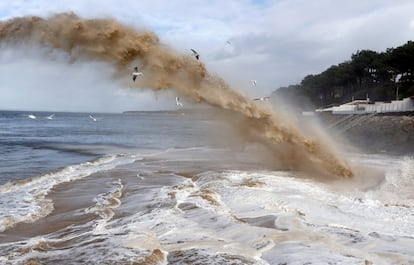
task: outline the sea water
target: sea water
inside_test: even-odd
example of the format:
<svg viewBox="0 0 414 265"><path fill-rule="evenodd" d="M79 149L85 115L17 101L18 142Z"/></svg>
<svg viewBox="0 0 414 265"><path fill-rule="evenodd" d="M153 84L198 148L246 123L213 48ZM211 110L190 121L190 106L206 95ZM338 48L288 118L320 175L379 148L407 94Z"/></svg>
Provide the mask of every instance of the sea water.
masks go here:
<svg viewBox="0 0 414 265"><path fill-rule="evenodd" d="M53 113L1 111L0 116L0 264L133 264L414 264L414 161L412 157L356 153L346 154L348 160L358 171L358 176L349 180L320 181L303 173L278 169L263 163L253 147L231 145L230 132L217 132L226 128L217 116L187 111L141 112L118 114L91 114L98 120L93 122L88 113L56 113L52 120L44 118Z"/></svg>

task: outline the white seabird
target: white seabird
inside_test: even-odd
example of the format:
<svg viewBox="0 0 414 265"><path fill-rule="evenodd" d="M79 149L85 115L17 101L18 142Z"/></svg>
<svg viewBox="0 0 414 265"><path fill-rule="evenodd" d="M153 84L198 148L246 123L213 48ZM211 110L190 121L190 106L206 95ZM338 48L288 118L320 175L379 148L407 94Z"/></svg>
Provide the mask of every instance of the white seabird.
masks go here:
<svg viewBox="0 0 414 265"><path fill-rule="evenodd" d="M35 115L31 114L30 113L27 117L31 119L36 119L37 117Z"/></svg>
<svg viewBox="0 0 414 265"><path fill-rule="evenodd" d="M183 104L179 101L179 97L177 95L175 99L176 99L176 105L180 107L183 107Z"/></svg>
<svg viewBox="0 0 414 265"><path fill-rule="evenodd" d="M252 100L257 101L265 101L270 99L270 97L261 97L259 98L255 98Z"/></svg>
<svg viewBox="0 0 414 265"><path fill-rule="evenodd" d="M52 120L55 114L51 114L53 115L50 115L46 117L45 118L49 120Z"/></svg>
<svg viewBox="0 0 414 265"><path fill-rule="evenodd" d="M193 49L189 49L193 52L193 54L198 61L199 59L199 53Z"/></svg>
<svg viewBox="0 0 414 265"><path fill-rule="evenodd" d="M255 87L257 82L256 80L255 80L250 80Z"/></svg>
<svg viewBox="0 0 414 265"><path fill-rule="evenodd" d="M91 115L88 116L92 119L92 120L96 122L98 120L96 118Z"/></svg>
<svg viewBox="0 0 414 265"><path fill-rule="evenodd" d="M134 67L134 72L132 74L133 77L132 78L134 82L135 82L135 81L137 77L138 76L142 76L143 74L143 73L139 71L138 67L136 67L138 66Z"/></svg>

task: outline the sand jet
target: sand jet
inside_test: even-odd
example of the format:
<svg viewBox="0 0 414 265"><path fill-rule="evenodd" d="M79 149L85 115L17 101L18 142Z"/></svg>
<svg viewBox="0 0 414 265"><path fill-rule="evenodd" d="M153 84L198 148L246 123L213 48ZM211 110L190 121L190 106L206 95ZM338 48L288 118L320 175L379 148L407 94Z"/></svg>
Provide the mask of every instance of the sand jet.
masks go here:
<svg viewBox="0 0 414 265"><path fill-rule="evenodd" d="M148 74L140 83L140 87L158 90L169 88L174 89L177 94L195 103L203 103L225 111L229 111L242 115L241 124L230 120L229 123L241 127L240 132L246 136L246 140L260 144L273 153L275 161L287 168L294 170L312 172L319 175L349 177L353 174L345 160L328 144L322 139L310 138L291 122L283 119L282 115L277 115L267 107L256 104L249 97L234 89L221 78L208 73L204 64L197 60L193 60L188 56L179 55L170 48L160 43L159 38L151 31L138 31L132 27L123 25L113 19L83 19L72 13L63 13L44 18L33 16L14 18L0 23L0 43L9 45L36 42L42 45L65 51L70 57L71 61L82 60L100 60L116 67L114 78L122 80L130 74L129 67L139 61Z"/></svg>

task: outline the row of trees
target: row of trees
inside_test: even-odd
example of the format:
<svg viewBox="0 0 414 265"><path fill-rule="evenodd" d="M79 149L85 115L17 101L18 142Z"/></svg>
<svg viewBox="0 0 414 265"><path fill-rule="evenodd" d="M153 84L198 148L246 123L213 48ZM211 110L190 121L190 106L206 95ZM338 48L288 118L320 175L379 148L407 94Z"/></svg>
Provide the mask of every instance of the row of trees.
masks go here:
<svg viewBox="0 0 414 265"><path fill-rule="evenodd" d="M299 84L281 88L273 92L276 94L300 95L308 98L317 106L322 106L332 104L347 102L353 98L358 99L365 99L367 95L372 101L385 101L403 98L414 95L414 41L409 41L405 44L396 48L390 48L385 51L380 53L369 50L361 50L352 55L351 59L340 64L331 66L320 74L306 76Z"/></svg>

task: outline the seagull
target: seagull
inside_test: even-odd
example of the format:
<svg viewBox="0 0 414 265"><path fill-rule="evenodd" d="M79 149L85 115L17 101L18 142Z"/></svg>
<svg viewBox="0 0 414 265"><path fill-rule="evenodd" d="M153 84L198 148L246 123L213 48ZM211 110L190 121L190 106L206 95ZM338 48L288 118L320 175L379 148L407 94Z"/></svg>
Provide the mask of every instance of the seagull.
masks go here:
<svg viewBox="0 0 414 265"><path fill-rule="evenodd" d="M256 86L256 82L258 81L254 80L250 80L254 86Z"/></svg>
<svg viewBox="0 0 414 265"><path fill-rule="evenodd" d="M52 120L55 114L53 114L44 118L47 118L45 119Z"/></svg>
<svg viewBox="0 0 414 265"><path fill-rule="evenodd" d="M143 74L143 73L139 71L138 67L136 67L138 66L134 67L134 72L132 74L133 77L132 78L135 83L135 81L137 76L142 76Z"/></svg>
<svg viewBox="0 0 414 265"><path fill-rule="evenodd" d="M35 115L31 114L27 116L28 118L32 119L36 119L37 117Z"/></svg>
<svg viewBox="0 0 414 265"><path fill-rule="evenodd" d="M96 122L98 120L96 118L91 115L88 116L92 119L92 120Z"/></svg>
<svg viewBox="0 0 414 265"><path fill-rule="evenodd" d="M198 52L193 49L189 49L193 52L193 54L197 60L199 60L199 56Z"/></svg>
<svg viewBox="0 0 414 265"><path fill-rule="evenodd" d="M177 95L175 99L176 99L176 105L180 107L183 107L183 104L179 101L179 97Z"/></svg>
<svg viewBox="0 0 414 265"><path fill-rule="evenodd" d="M252 100L257 101L265 101L270 99L270 97L261 97L259 98L255 98Z"/></svg>

